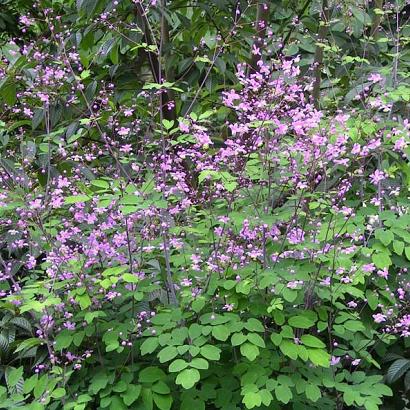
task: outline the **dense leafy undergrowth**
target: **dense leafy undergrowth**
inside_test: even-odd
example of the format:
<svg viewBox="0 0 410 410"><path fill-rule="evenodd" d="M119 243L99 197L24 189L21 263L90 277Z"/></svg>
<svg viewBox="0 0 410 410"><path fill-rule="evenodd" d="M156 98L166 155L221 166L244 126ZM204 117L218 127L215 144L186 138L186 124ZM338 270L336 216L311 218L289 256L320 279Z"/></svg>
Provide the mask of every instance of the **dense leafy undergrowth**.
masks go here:
<svg viewBox="0 0 410 410"><path fill-rule="evenodd" d="M410 238L409 189L410 124L405 116L409 93L403 72L398 69L398 49L386 67L361 70L361 84L348 91L341 84L320 108L314 97L318 82L299 55L286 45L287 54L261 58L261 40L255 40L251 53L257 64L250 69L226 49L238 47L236 35L248 35L246 7L233 9L232 26L221 39L200 33L205 39L195 59L191 90L182 80L167 81L161 63L171 50L164 42L165 21L174 25L174 40L181 54L190 38L183 29L189 17L198 23L206 17L187 6L181 10L164 9L164 2L151 2L149 11L140 2L42 1L19 21L27 38L7 39L2 48L0 91L3 109L0 124L1 161L0 344L0 408L51 409L264 409L404 409L405 393L410 386L410 361L408 355L410 328L409 283ZM140 88L130 81L128 56L138 56L141 50L158 66ZM368 14L356 6L354 14L362 30L392 8ZM205 81L225 74L230 85L214 89ZM363 57L350 57L359 64L371 57L366 49ZM388 47L390 37L377 47ZM124 25L114 22L120 14Z"/></svg>

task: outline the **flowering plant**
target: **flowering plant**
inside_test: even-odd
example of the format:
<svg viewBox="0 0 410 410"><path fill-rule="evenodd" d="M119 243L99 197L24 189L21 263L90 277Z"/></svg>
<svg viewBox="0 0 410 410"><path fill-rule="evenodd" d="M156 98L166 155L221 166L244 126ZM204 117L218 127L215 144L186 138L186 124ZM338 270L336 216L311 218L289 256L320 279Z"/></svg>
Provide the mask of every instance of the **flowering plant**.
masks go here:
<svg viewBox="0 0 410 410"><path fill-rule="evenodd" d="M194 60L202 77L194 90L179 88L182 78L169 81L171 67L161 65L171 54L164 33L171 15L183 21L196 13L189 6L183 15L167 10L165 2L50 2L40 1L34 13L18 17L26 33L49 30L41 42L10 41L1 48L0 93L4 110L0 124L0 202L1 224L0 281L0 331L1 375L6 382L0 389L5 408L50 409L186 409L190 407L226 409L255 408L379 409L393 393L388 384L400 379L410 367L404 355L410 330L408 262L410 258L408 196L410 124L399 112L408 95L395 84L389 91L380 72L367 73L371 86L356 93L363 110L321 105L315 100L318 84L299 55L286 56L281 43L276 57L263 55L263 38L257 38L252 45L251 62L232 66L229 86L213 94L211 104L199 102L212 69L224 70L223 52L232 47L248 16L237 5L228 31L213 39L205 36L197 50L214 49L213 61L199 53ZM150 79L137 87L129 78L128 56L135 58L141 53L149 57ZM383 359L391 348L396 355L385 379ZM257 20L258 29L272 36L264 20ZM259 15L270 12L268 6L262 3ZM77 9L76 19L63 14ZM121 24L114 24L118 15L125 17ZM92 27L83 25L93 16ZM159 45L153 38L161 31Z"/></svg>

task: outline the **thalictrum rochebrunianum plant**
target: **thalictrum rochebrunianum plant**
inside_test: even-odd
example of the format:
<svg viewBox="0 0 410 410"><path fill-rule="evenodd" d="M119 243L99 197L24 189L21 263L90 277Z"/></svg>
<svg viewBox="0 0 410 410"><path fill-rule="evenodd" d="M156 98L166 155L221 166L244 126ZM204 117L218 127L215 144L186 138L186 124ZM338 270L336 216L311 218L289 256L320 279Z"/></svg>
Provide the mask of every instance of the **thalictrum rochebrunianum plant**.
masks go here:
<svg viewBox="0 0 410 410"><path fill-rule="evenodd" d="M304 5L280 1L278 7L262 2L196 2L173 1L41 0L33 4L6 2L3 17L8 24L19 16L18 25L3 34L0 52L0 214L1 218L0 281L0 408L49 409L293 409L387 409L392 399L399 403L410 384L410 377L389 388L389 380L400 380L410 367L406 354L410 329L409 295L410 223L408 192L410 176L407 68L409 31L404 4L379 1L370 9L360 2L308 2ZM383 359L389 351L398 355L386 379Z"/></svg>

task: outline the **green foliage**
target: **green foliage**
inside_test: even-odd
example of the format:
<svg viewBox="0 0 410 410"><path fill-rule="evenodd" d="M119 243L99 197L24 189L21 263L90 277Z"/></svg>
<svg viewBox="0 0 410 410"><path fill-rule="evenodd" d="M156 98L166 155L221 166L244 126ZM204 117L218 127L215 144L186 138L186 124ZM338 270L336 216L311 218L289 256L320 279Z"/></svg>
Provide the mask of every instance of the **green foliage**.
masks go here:
<svg viewBox="0 0 410 410"><path fill-rule="evenodd" d="M25 1L1 1L0 94L0 164L7 189L1 188L1 239L0 260L2 272L0 310L0 408L38 410L138 409L142 410L199 409L356 409L402 408L402 396L410 390L409 342L382 330L374 315L391 317L408 314L409 303L394 293L407 282L410 251L408 188L410 184L409 147L400 152L394 146L406 131L409 104L410 26L400 17L404 4L396 2L395 9L366 6L368 2L311 2L279 1L268 9L269 30L263 55L298 57L298 69L317 80L318 96L312 103L333 113L342 108L351 114L342 131L348 141L365 146L380 137L381 149L368 157L357 154L346 167L320 168L320 184L313 178L299 189L285 185L294 160L306 174L300 152L275 156L263 151L243 156L241 170L201 168L187 155L181 159L197 196L183 208L178 208L184 185L163 196L158 176L146 171L147 165L158 160L164 139L177 153L197 143L193 134L180 132L177 124L194 122L197 131L213 130L213 140L202 145L203 152L214 156L231 131L225 124L235 122L234 113L220 103L221 91L240 90L235 75L237 64L251 61L260 3L239 1L159 2L145 15L132 1L80 0L41 0L35 9ZM72 73L55 89L47 90L47 83L39 81L34 64L19 46L27 39L37 46L49 67L62 68L68 48L76 51L82 69ZM38 213L32 199L49 200L51 179L67 177L72 185L60 204ZM246 251L259 242L264 253L249 256L251 263L230 259L235 240L245 250L244 227L256 232ZM344 214L333 207L340 188L332 183L346 177L354 188L345 200L350 212ZM99 251L85 255L83 247L95 240L102 248L111 240L124 251L107 258ZM67 276L57 281L53 257L75 248L77 257L64 260ZM132 132L135 155L117 150L122 141L116 133L123 126ZM261 140L274 135L276 123L254 120L248 128L264 130ZM290 242L287 231L297 222L309 236L309 240ZM102 230L80 239L78 232L63 232L67 221L77 218L80 233ZM388 177L377 186L365 182L373 169L381 169ZM18 18L28 13L33 20L15 43L11 39L21 27ZM317 124L336 139L335 126L325 115ZM52 101L48 104L24 91L49 92ZM210 262L197 268L191 263L195 254ZM323 22L321 8L329 3L330 18ZM377 194L383 195L386 211L373 201ZM18 245L23 231L31 238L30 244ZM19 226L19 211L27 212L24 229ZM266 241L267 226L279 229ZM117 230L116 220L125 221L126 231ZM49 7L59 20L41 14ZM26 267L30 255L37 261L33 269ZM165 111L164 95L175 104ZM34 111L27 117L19 115L25 107ZM135 118L124 114L124 107L135 111ZM59 323L42 324L49 315ZM222 242L231 251L221 255ZM65 36L55 36L51 24ZM368 80L371 74L378 74L381 80ZM317 146L318 164L323 143ZM182 240L170 247L170 238ZM374 263L374 272L363 268ZM24 101L18 112L12 108ZM166 177L179 179L178 172ZM285 252L294 258L280 258ZM283 140L295 137L285 133Z"/></svg>

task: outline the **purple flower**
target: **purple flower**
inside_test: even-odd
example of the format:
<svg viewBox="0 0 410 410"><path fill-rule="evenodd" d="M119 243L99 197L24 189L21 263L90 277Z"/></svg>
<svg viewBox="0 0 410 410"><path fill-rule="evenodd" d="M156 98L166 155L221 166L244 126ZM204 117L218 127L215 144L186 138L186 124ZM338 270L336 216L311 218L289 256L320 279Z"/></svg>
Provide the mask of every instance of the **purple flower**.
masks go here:
<svg viewBox="0 0 410 410"><path fill-rule="evenodd" d="M32 269L35 268L37 262L36 261L35 257L31 255L30 254L27 263L26 261L26 266L28 269Z"/></svg>
<svg viewBox="0 0 410 410"><path fill-rule="evenodd" d="M366 264L362 266L363 273L364 272L373 272L375 269L375 267L373 263L368 263L370 264Z"/></svg>
<svg viewBox="0 0 410 410"><path fill-rule="evenodd" d="M389 273L387 268L382 269L384 270L379 270L377 271L377 275L385 279L387 279Z"/></svg>
<svg viewBox="0 0 410 410"><path fill-rule="evenodd" d="M375 323L381 323L386 321L387 319L386 315L384 315L380 313L372 315L373 318Z"/></svg>
<svg viewBox="0 0 410 410"><path fill-rule="evenodd" d="M373 73L369 75L368 80L372 82L372 83L376 83L382 81L383 79L381 75L377 73Z"/></svg>
<svg viewBox="0 0 410 410"><path fill-rule="evenodd" d="M24 25L29 26L33 24L33 20L28 17L29 16L23 15L19 18L20 23Z"/></svg>
<svg viewBox="0 0 410 410"><path fill-rule="evenodd" d="M294 228L288 233L287 238L290 244L298 244L304 241L305 236L305 232L302 229L298 228Z"/></svg>
<svg viewBox="0 0 410 410"><path fill-rule="evenodd" d="M375 170L374 173L370 174L370 179L373 184L376 185L383 180L386 179L387 175L382 171L378 170Z"/></svg>
<svg viewBox="0 0 410 410"><path fill-rule="evenodd" d="M123 136L124 136L128 135L130 131L129 128L123 127L121 127L118 131L118 135Z"/></svg>
<svg viewBox="0 0 410 410"><path fill-rule="evenodd" d="M332 354L331 358L330 363L331 366L335 366L336 365L340 362L341 358L339 357L333 356Z"/></svg>
<svg viewBox="0 0 410 410"><path fill-rule="evenodd" d="M182 287L190 287L192 284L192 280L187 278L184 278L180 283Z"/></svg>
<svg viewBox="0 0 410 410"><path fill-rule="evenodd" d="M179 123L179 128L181 131L181 132L185 133L189 133L190 130L189 126L185 123L181 121Z"/></svg>
<svg viewBox="0 0 410 410"><path fill-rule="evenodd" d="M65 323L63 324L66 329L71 330L75 330L75 323L68 321L67 322L63 322Z"/></svg>
<svg viewBox="0 0 410 410"><path fill-rule="evenodd" d="M234 306L233 302L232 304L226 304L223 306L223 310L225 310L229 312L233 311L234 307Z"/></svg>

